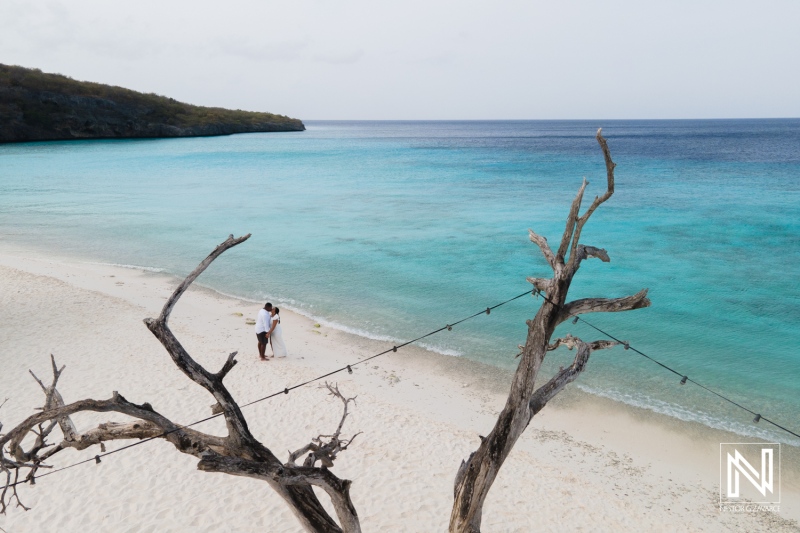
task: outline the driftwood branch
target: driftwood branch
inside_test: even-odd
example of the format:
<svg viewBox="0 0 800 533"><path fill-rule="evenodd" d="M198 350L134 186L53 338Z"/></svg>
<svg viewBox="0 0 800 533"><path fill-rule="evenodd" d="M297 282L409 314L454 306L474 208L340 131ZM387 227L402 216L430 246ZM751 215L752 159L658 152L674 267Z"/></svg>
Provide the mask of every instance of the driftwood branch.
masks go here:
<svg viewBox="0 0 800 533"><path fill-rule="evenodd" d="M249 234L235 239L232 235L225 241L216 247L213 252L199 264L175 290L164 306L160 315L155 319L150 318L143 320L147 327L162 344L170 355L177 367L193 381L204 388L214 396L224 415L230 438L244 444L253 445L257 442L250 432L245 419L229 391L223 384L222 379L233 366L235 353L230 356L220 373L212 374L193 359L180 343L168 326L168 319L179 299L193 281L218 257L227 250L247 240L251 236Z"/></svg>
<svg viewBox="0 0 800 533"><path fill-rule="evenodd" d="M548 351L564 345L571 350L577 347L577 352L572 365L561 370L546 383L534 392L529 402L530 417L532 418L554 397L568 384L574 381L585 368L590 356L593 351L610 348L620 343L602 340L586 343L575 337L568 335L564 338L560 338L554 343L548 347Z"/></svg>
<svg viewBox="0 0 800 533"><path fill-rule="evenodd" d="M32 468L34 465L21 464L5 456L5 454L2 446L0 446L0 473L5 479L0 492L0 514L5 514L9 505L15 502L17 506L27 511L29 508L24 505L20 499L17 490L19 479L20 470L24 468ZM0 405L1 409L9 399L6 397ZM3 425L0 421L0 438L3 437L2 429Z"/></svg>
<svg viewBox="0 0 800 533"><path fill-rule="evenodd" d="M313 524L308 531L329 531L331 526L324 526L329 522L336 530L346 532L361 532L360 525L357 513L349 494L351 484L350 480L342 480L325 468L288 466L249 460L238 457L226 457L208 454L198 464L198 469L207 472L215 472L263 480L274 486L295 489L291 497L294 504L309 508L304 517L308 523ZM316 499L311 485L322 488L330 497L342 528L336 527L322 507L310 506L303 501L308 498Z"/></svg>
<svg viewBox="0 0 800 533"><path fill-rule="evenodd" d="M607 190L602 196L596 197L591 205L584 214L576 221L572 244L572 249L569 262L573 266L577 259L576 249L584 226L596 209L613 195L615 183L614 172L616 165L612 160L606 139L602 135L602 128L597 130L596 139L603 153L606 168L607 178Z"/></svg>
<svg viewBox="0 0 800 533"><path fill-rule="evenodd" d="M329 435L319 435L311 440L312 442L290 454L286 466L297 466L296 462L299 457L309 453L302 465L306 467L314 467L318 461L326 468L332 468L338 453L345 450L360 433L357 433L348 439L341 439L340 435L345 421L348 415L348 407L351 402L355 403L356 397L346 398L339 390L336 384L332 385L326 382L325 386L331 395L341 400L343 407L343 413L339 423L333 434Z"/></svg>
<svg viewBox="0 0 800 533"><path fill-rule="evenodd" d="M82 400L63 406L32 415L0 438L0 447L7 446L12 450L22 448L22 442L33 429L42 424L81 412L116 412L137 419L122 438L147 438L153 436L153 427L158 428L165 439L173 444L180 451L198 456L204 451L214 447L223 448L227 445L225 438L209 435L187 428L183 428L158 413L148 404L138 405L128 401L121 395L115 392L109 400ZM65 440L58 446L62 449L70 448L84 449L92 444L82 443L84 438L101 442L107 440L115 440L115 435L121 435L119 425L103 424L74 440ZM37 462L41 457L31 457L31 461ZM25 455L32 455L29 450Z"/></svg>
<svg viewBox="0 0 800 533"><path fill-rule="evenodd" d="M214 377L221 382L223 379L233 368L238 362L234 359L238 352L234 351L235 352L230 353L228 358L222 368Z"/></svg>
<svg viewBox="0 0 800 533"><path fill-rule="evenodd" d="M53 355L50 355L53 378L52 384L46 388L43 383L33 372L29 370L30 373L40 386L45 394L46 398L43 409L47 410L63 406L64 402L62 397L56 387L61 374L64 370L65 366L58 368ZM58 419L58 424L66 440L76 440L78 433L76 427L69 417L62 417Z"/></svg>
<svg viewBox="0 0 800 533"><path fill-rule="evenodd" d="M583 314L599 312L618 312L645 308L650 306L651 302L647 297L648 289L644 289L633 295L620 298L590 298L575 300L564 305L559 312L556 320L559 324L575 316Z"/></svg>
<svg viewBox="0 0 800 533"><path fill-rule="evenodd" d="M536 244L540 249L551 268L555 271L556 267L556 259L545 237L541 236L529 229L529 236L530 240Z"/></svg>
<svg viewBox="0 0 800 533"><path fill-rule="evenodd" d="M567 251L578 217L584 193L589 182L584 178L581 186L573 202L567 218L567 221L560 245L556 254L556 259L563 264L565 255Z"/></svg>
<svg viewBox="0 0 800 533"><path fill-rule="evenodd" d="M50 468L45 462L56 454L68 448L81 450L106 441L122 439L138 439L162 436L173 444L180 451L196 455L203 450L215 447L224 449L224 439L181 428L152 409L149 404L136 405L115 392L110 400L83 400L66 405L55 387L64 369L58 369L52 356L53 382L47 387L36 375L32 374L45 393L45 401L42 411L29 417L5 434L0 435L0 472L6 473L6 483L0 497L0 512L6 512L11 496L21 505L16 490L16 485L23 470L28 470L21 479L32 483L39 468ZM73 414L86 411L105 412L115 412L134 417L135 421L128 424L107 423L80 435L70 417ZM61 428L63 439L59 444L55 445L46 441L57 424ZM26 450L22 442L30 435L34 435L34 442ZM14 482L10 480L13 471Z"/></svg>
<svg viewBox="0 0 800 533"><path fill-rule="evenodd" d="M216 258L229 249L244 242L250 238L251 234L246 235L235 239L231 234L227 240L223 242L214 249L185 279L175 290L169 298L162 309L162 311L157 320L166 323L175 305L183 294L194 281L198 278L201 273L205 271Z"/></svg>
<svg viewBox="0 0 800 533"><path fill-rule="evenodd" d="M171 443L178 451L198 457L200 470L262 479L283 498L306 531L330 533L360 533L359 517L349 496L350 481L341 479L328 470L339 453L347 448L356 436L343 440L341 433L350 405L356 398L346 398L335 385L326 385L330 394L343 401L344 412L333 435L319 435L315 440L314 460L302 466L281 463L274 454L251 434L240 408L223 383L223 379L236 365L236 351L230 354L218 372L212 374L190 356L168 327L168 319L180 297L194 280L223 252L247 240L248 235L237 239L232 236L220 245L181 283L168 300L157 319L145 319L145 324L161 342L174 362L190 379L210 392L216 400L215 406L225 417L228 432L226 436L209 435L175 423L154 410L150 403L134 404L115 391L108 400L87 399L65 404L56 387L64 368L59 369L52 357L53 381L48 387L34 375L46 396L42 412L31 415L7 433L0 435L0 472L6 479L0 487L0 512L4 513L12 502L24 507L17 496L17 481L33 483L38 469L50 467L45 462L66 449L83 450L98 444L103 452L107 441L161 438ZM78 431L71 418L74 414L88 411L117 413L129 416L132 420L124 423L108 422L83 432ZM329 515L313 490L313 485L322 488L331 499L339 524ZM62 438L58 445L47 441L56 427L60 427ZM31 435L34 442L25 448L24 442L30 442Z"/></svg>
<svg viewBox="0 0 800 533"><path fill-rule="evenodd" d="M576 262L581 261L587 258L597 258L604 262L610 262L610 259L605 249L598 248L591 246L587 246L579 244L577 248L576 255Z"/></svg>
<svg viewBox="0 0 800 533"><path fill-rule="evenodd" d="M538 290L544 293L549 294L553 286L552 279L546 278L542 278L528 277L527 280L530 283Z"/></svg>

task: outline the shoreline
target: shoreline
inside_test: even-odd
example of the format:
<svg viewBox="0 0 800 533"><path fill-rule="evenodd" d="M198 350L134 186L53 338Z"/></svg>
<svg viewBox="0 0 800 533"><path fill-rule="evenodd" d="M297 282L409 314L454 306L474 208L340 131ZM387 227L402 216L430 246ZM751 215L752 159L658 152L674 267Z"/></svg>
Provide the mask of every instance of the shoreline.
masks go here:
<svg viewBox="0 0 800 533"><path fill-rule="evenodd" d="M11 146L16 145L40 143L54 143L80 141L112 141L117 140L121 141L138 140L144 141L153 140L153 141L162 140L196 138L221 137L227 137L235 135L239 135L265 133L301 133L306 131L305 127L301 129L269 130L263 129L248 131L234 131L222 133L205 133L153 136L154 135L142 136L110 136L88 137L60 137L36 139L6 140L0 141L0 146L7 145Z"/></svg>
<svg viewBox="0 0 800 533"><path fill-rule="evenodd" d="M608 495L584 503L594 511L604 513L606 505L630 514L620 522L622 531L648 529L639 512L654 514L655 530L671 531L675 504L689 505L678 517L697 528L707 527L713 530L795 530L785 519L800 520L800 448L783 445L783 502L780 517L760 512L756 515L722 514L709 503L719 474L719 442L741 442L740 436L580 391L574 385L557 397L534 420L513 453L524 461L521 471L507 463L486 507L486 530L517 531L519 515L504 497L515 494L515 476L523 476L523 486L542 491L542 477L575 495L587 490L596 496L611 476L631 500L617 509ZM442 459L436 489L429 496L438 500L436 519L446 521L449 511L439 513L451 498L452 478L459 462L477 445L477 434L490 429L497 411L503 406L511 372L465 358L439 354L414 345L354 367L354 375L340 374L334 377L344 386L359 390L358 413L366 401L366 411L388 412L391 423L370 426L387 420L378 415L378 420L356 416L348 424L372 427L369 433L404 431L405 425L438 426L442 439L429 442L426 435L403 435L417 460L427 447L446 448L455 456ZM374 340L328 326L314 327L315 320L294 312L284 314L284 327L291 358L259 365L254 356L255 344L250 326L243 324L261 306L206 287L193 286L178 306L175 331L193 355L202 352L239 349L240 368L235 383L240 404L305 379L385 350L387 341ZM160 347L140 325L142 318L156 314L178 279L162 272L149 272L135 268L48 257L19 247L15 250L3 243L0 270L4 278L18 276L32 287L65 284L59 289L135 310L140 316L124 334L137 337L132 345L145 346L157 356ZM16 361L0 385L21 384L20 395L35 402L22 409L16 402L0 411L0 417L8 428L30 412L40 393L23 380L29 367L46 373L46 352ZM93 325L90 308L71 304L93 343L105 325ZM377 528L387 516L375 516L370 504L361 504L354 496L366 530ZM361 451L358 442L341 459L345 471L350 460L362 465L371 456L369 444ZM65 375L65 388L80 386L81 358L67 365L78 376ZM365 487L355 488L378 467L354 470L354 493L364 495ZM330 417L315 420L313 414L302 434L323 430ZM307 386L300 395L315 406L324 395ZM672 494L677 501L665 510L659 509L659 494ZM153 366L169 369L171 363L162 348ZM180 479L193 473L191 458L174 473ZM408 453L377 448L378 455L409 459ZM54 481L25 492L27 497L50 491L45 485L61 485ZM50 504L45 498L19 524L38 524L27 517ZM586 463L567 476L561 471L577 459ZM172 376L179 391L192 384L183 376ZM97 398L107 396L109 387L124 386L109 379ZM3 340L18 341L19 331L3 331ZM27 334L23 343L38 347L43 341ZM174 393L172 388L148 393L153 398ZM19 328L15 317L7 317L5 328ZM165 460L175 459L176 453L160 448ZM83 389L65 394L67 401L77 399ZM73 325L71 314L62 326L66 334ZM549 509L545 514L556 520L560 509ZM296 531L291 518L281 530ZM186 408L174 400L169 403L179 412ZM275 450L284 449L265 438L265 444ZM571 497L561 502L566 510L575 501ZM70 477L82 481L88 474L74 473ZM6 527L4 517L0 522L8 532L26 530ZM256 373L270 384L252 381ZM643 493L635 494L640 484L650 487ZM206 484L210 477L201 475L197 482ZM642 509L628 509L630 503L641 504ZM194 411L180 422L196 419ZM34 332L35 323L21 319ZM69 454L66 462L72 462L79 454ZM200 407L209 402L201 396ZM202 364L217 365L198 358Z"/></svg>
<svg viewBox="0 0 800 533"><path fill-rule="evenodd" d="M778 433L777 437L768 436L760 427L747 423L747 415L743 415L743 423L708 416L676 403L666 405L670 412L666 412L655 405L643 405L633 400L626 401L606 392L590 390L578 382L560 394L584 394L595 400L604 399L617 408L643 412L664 420L667 425L672 425L669 421L676 420L680 422L698 426L721 435L727 435L729 439L753 439L763 442L779 442L784 446L795 448L800 455L800 441L787 434L781 434L775 427L767 426L768 430ZM281 308L304 318L359 338L365 338L373 341L389 343L405 343L404 339L372 333L362 329L350 327L329 319L317 316L279 298L274 298ZM83 258L60 256L56 255L56 261L64 261L161 275L180 282L183 278L158 267L87 260ZM477 363L482 369L478 372L500 373L506 375L508 384L513 371L507 369L478 361L455 351L441 348L419 341L415 346L429 353ZM193 289L203 289L221 297L254 304L260 306L262 301L229 293L203 284L202 277L193 283ZM12 253L36 256L43 259L47 257L42 250L17 246L16 250L11 247ZM0 243L0 252L8 253L8 243ZM376 353L385 350L386 346L376 345ZM709 401L716 400L709 395ZM739 431L730 425L738 426ZM704 417L707 421L697 420ZM543 369L544 376L547 369Z"/></svg>

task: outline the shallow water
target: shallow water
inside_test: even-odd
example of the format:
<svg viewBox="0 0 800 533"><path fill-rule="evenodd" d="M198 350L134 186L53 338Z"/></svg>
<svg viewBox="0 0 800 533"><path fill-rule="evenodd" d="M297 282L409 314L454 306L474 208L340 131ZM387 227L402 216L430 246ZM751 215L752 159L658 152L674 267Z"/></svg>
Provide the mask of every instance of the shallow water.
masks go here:
<svg viewBox="0 0 800 533"><path fill-rule="evenodd" d="M800 427L800 265L800 120L538 122L309 122L307 132L185 139L59 142L0 145L0 230L3 239L95 261L142 266L182 276L230 233L254 236L216 262L200 281L219 291L261 301L268 299L355 332L386 340L407 340L527 290L526 276L547 276L549 268L526 234L529 227L558 243L568 207L584 175L590 182L585 204L605 190L604 159L592 135L602 125L617 165L616 195L595 213L583 234L582 242L607 249L613 262L587 261L576 278L571 296L622 296L649 287L652 308L619 314L585 316L587 320L684 374L797 431ZM579 385L590 391L678 417L765 438L798 443L695 386L679 386L680 378L630 351L620 348L596 353ZM429 348L510 368L539 302L526 297L424 341ZM592 340L600 336L585 325L567 323L559 329ZM551 356L548 371L571 360L567 351Z"/></svg>

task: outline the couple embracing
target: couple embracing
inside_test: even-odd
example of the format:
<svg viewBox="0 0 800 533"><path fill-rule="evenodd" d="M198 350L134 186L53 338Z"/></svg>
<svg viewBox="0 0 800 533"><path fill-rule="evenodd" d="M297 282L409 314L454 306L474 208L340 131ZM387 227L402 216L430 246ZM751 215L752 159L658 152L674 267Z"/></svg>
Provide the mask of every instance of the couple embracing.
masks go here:
<svg viewBox="0 0 800 533"><path fill-rule="evenodd" d="M273 353L272 357L286 357L288 354L283 338L280 323L279 308L273 306L268 302L259 312L256 322L255 329L257 335L259 356L261 361L269 361L265 354L267 344L271 344Z"/></svg>

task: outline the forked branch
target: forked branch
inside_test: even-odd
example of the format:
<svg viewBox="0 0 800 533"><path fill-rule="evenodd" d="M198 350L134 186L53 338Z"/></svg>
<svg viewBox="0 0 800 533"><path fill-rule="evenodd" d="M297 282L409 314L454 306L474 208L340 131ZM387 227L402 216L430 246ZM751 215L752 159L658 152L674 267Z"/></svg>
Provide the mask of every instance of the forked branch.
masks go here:
<svg viewBox="0 0 800 533"><path fill-rule="evenodd" d="M314 460L303 466L283 465L271 451L252 436L238 405L223 384L223 380L236 364L236 352L231 353L217 373L211 373L188 354L167 325L169 315L180 297L188 287L213 260L226 250L246 240L250 235L236 239L231 237L216 248L179 286L171 296L158 318L144 320L148 327L163 344L173 361L188 377L208 390L217 401L214 407L224 414L229 431L225 437L210 435L176 424L154 410L148 402L138 405L128 401L115 391L109 400L82 400L66 405L55 387L64 368L58 369L52 356L53 380L49 387L33 375L46 395L42 412L30 416L6 434L0 434L0 474L5 474L5 483L0 486L0 512L4 512L13 501L22 506L17 494L17 481L33 483L38 469L50 467L44 462L67 448L82 450L98 444L103 452L105 441L162 438L174 445L177 450L199 458L198 469L211 472L221 472L264 480L283 498L304 529L309 531L331 533L360 533L359 517L349 495L350 481L338 478L328 470L339 453L347 448L356 436L342 440L341 433L350 403L356 398L346 398L336 386L327 385L328 391L343 402L344 412L333 435L321 435L315 439ZM85 411L119 413L132 417L132 421L124 423L105 423L82 433L77 430L70 416ZM319 486L329 495L339 520L338 525L324 508L312 487ZM61 428L64 438L55 446L47 440L56 426ZM323 467L313 466L319 460Z"/></svg>
<svg viewBox="0 0 800 533"><path fill-rule="evenodd" d="M65 405L56 387L64 367L58 369L52 356L53 381L48 387L31 372L45 393L45 399L42 411L29 417L7 433L0 436L0 472L6 473L6 482L0 495L0 513L4 513L12 499L22 506L16 490L16 482L20 480L33 483L37 472L41 468L51 468L46 463L51 457L68 448L82 450L109 441L163 437L174 445L179 451L196 455L206 450L224 451L226 444L224 438L205 434L186 428L181 428L155 411L149 404L138 405L129 402L116 392L109 400L83 400ZM70 417L74 414L87 411L120 413L135 418L131 423L105 423L80 435ZM56 425L62 430L63 439L56 445L47 441ZM26 448L23 443L30 434L34 437L33 443ZM10 452L12 459L5 453Z"/></svg>
<svg viewBox="0 0 800 533"><path fill-rule="evenodd" d="M572 244L572 248L569 261L570 265L574 265L577 260L576 248L579 243L580 238L583 227L597 208L611 197L614 192L615 182L614 171L616 164L612 161L610 151L608 147L606 139L602 136L602 128L597 130L596 139L600 146L603 153L607 174L607 190L602 196L596 197L591 205L583 215L576 221Z"/></svg>
<svg viewBox="0 0 800 533"><path fill-rule="evenodd" d="M571 350L577 347L577 353L571 366L562 369L547 382L535 391L529 402L530 418L534 416L556 395L568 384L574 381L585 368L590 356L593 351L610 348L620 343L602 340L587 343L568 334L565 338L558 338L548 350L554 349L560 346L565 346Z"/></svg>
<svg viewBox="0 0 800 533"><path fill-rule="evenodd" d="M338 390L338 385L325 382L325 386L331 395L341 400L343 407L343 413L339 423L333 434L329 435L322 435L312 438L312 442L297 450L290 453L287 466L296 466L296 462L299 457L308 453L302 466L309 467L314 467L318 461L326 468L332 468L338 453L345 450L361 432L357 433L348 439L341 439L340 435L345 421L348 415L348 407L351 402L355 403L356 397L347 398Z"/></svg>
<svg viewBox="0 0 800 533"><path fill-rule="evenodd" d="M50 386L46 387L43 383L33 372L29 370L30 373L42 389L46 397L43 410L48 410L56 407L60 407L64 405L63 399L56 387L61 374L65 368L63 365L59 370L56 364L54 356L50 355L53 376L53 380ZM64 436L65 440L76 440L78 437L78 432L72 420L68 417L63 417L57 420L61 430Z"/></svg>
<svg viewBox="0 0 800 533"><path fill-rule="evenodd" d="M564 262L564 258L571 240L576 223L578 219L580 208L585 190L589 182L584 178L581 186L571 206L571 208L567 218L567 221L560 245L556 254L556 260L563 264Z"/></svg>
<svg viewBox="0 0 800 533"><path fill-rule="evenodd" d="M201 386L213 395L225 418L230 438L253 445L257 442L250 432L246 421L239 407L223 383L223 379L235 364L235 352L231 354L220 372L213 374L193 359L178 340L168 326L168 319L177 301L195 279L218 257L227 250L247 240L251 236L249 234L235 239L231 234L228 239L216 247L213 252L199 264L175 290L164 306L160 315L155 319L149 318L144 320L147 327L162 344L171 357L176 366L193 381Z"/></svg>

